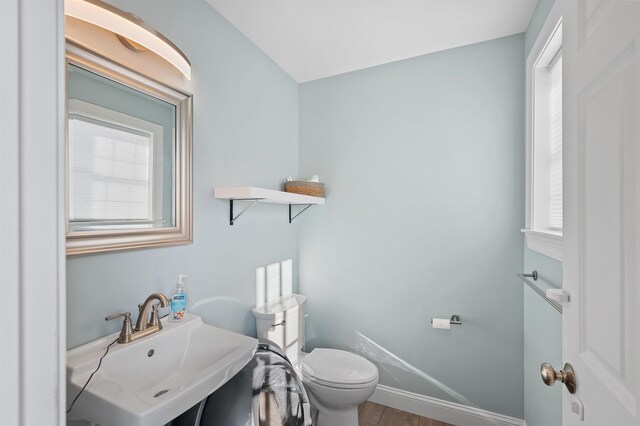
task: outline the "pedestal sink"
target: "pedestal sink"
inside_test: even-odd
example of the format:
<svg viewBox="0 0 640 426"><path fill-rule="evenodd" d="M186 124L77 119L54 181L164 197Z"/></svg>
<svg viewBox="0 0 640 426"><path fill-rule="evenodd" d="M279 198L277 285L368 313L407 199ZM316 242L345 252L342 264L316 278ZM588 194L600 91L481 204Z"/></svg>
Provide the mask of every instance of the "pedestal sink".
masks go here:
<svg viewBox="0 0 640 426"><path fill-rule="evenodd" d="M179 415L223 385L250 361L257 347L256 339L204 324L199 316L187 314L183 320L178 323L162 321L164 328L157 333L131 343L112 345L100 368L95 374L68 416L69 420L82 419L103 426L154 426L163 425ZM116 333L67 351L67 403L70 404L97 366L108 345L118 337Z"/></svg>

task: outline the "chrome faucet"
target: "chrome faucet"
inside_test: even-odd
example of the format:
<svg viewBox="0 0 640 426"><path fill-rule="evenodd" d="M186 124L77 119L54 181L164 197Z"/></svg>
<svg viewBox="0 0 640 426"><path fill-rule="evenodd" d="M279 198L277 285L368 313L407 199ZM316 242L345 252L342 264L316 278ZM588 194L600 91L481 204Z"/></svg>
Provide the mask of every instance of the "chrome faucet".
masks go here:
<svg viewBox="0 0 640 426"><path fill-rule="evenodd" d="M162 325L159 316L159 307L169 307L169 302L167 297L160 293L153 293L146 299L144 303L138 305L139 309L139 313L135 328L132 330L131 318L131 314L128 312L112 315L105 318L106 321L118 318L122 316L124 319L122 330L118 338L118 343L128 343L162 330ZM148 320L149 312L151 308L151 316ZM158 304L154 304L153 301L158 301Z"/></svg>

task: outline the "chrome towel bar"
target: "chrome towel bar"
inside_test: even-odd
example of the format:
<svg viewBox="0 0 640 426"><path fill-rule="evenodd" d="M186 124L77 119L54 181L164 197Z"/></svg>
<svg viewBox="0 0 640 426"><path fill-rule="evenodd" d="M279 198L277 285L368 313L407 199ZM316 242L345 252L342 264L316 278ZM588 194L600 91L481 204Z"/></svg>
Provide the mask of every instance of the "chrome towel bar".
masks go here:
<svg viewBox="0 0 640 426"><path fill-rule="evenodd" d="M538 285L528 278L532 278L537 281L538 274L537 271L532 271L534 272L530 274L518 273L515 275L518 277L541 297L551 305L555 309L562 315L563 310L562 305L546 296L545 291L541 289Z"/></svg>

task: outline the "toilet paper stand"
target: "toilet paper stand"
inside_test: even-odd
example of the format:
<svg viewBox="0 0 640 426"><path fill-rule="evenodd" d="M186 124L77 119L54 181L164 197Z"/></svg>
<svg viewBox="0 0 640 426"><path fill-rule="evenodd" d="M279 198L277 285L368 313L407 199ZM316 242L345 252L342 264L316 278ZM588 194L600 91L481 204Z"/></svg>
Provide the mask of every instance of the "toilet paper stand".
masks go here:
<svg viewBox="0 0 640 426"><path fill-rule="evenodd" d="M462 325L462 323L459 315L455 314L451 316L450 320L450 324L453 325ZM433 319L432 317L431 322L433 325Z"/></svg>

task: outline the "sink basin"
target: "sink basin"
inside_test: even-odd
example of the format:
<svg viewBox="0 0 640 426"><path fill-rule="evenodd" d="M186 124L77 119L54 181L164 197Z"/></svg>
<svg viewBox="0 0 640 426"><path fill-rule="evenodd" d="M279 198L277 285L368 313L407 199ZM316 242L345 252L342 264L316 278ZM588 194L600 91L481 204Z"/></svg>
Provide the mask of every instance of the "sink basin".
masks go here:
<svg viewBox="0 0 640 426"><path fill-rule="evenodd" d="M159 332L131 343L112 345L100 368L95 374L69 414L69 420L82 419L103 426L157 426L167 423L206 397L225 383L244 367L252 358L257 346L256 339L204 324L199 316L187 314L181 322L168 322L162 319L163 329ZM67 405L71 403L96 367L108 344L115 340L119 332L67 351Z"/></svg>

